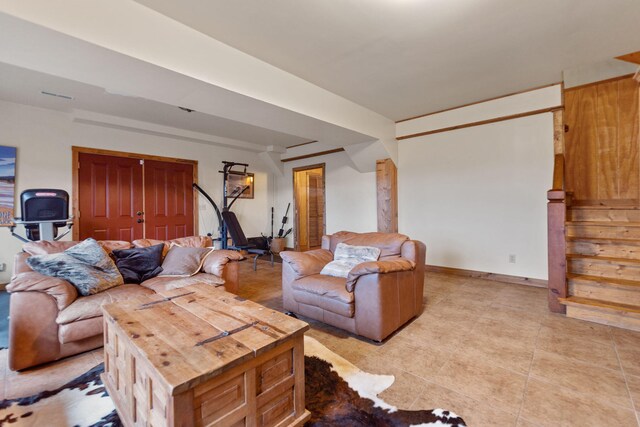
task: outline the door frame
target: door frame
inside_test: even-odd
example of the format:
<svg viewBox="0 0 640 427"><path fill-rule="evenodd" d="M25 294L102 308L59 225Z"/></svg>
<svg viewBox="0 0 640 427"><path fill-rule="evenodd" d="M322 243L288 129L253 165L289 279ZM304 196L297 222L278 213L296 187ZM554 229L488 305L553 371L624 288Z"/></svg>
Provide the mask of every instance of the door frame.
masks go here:
<svg viewBox="0 0 640 427"><path fill-rule="evenodd" d="M318 169L322 169L322 181L324 198L323 209L323 217L322 234L326 235L326 167L326 163L320 163L311 165L292 168L292 183L293 193L294 215L294 227L293 231L294 241L294 250L299 251L299 218L298 201L296 195L296 173L307 170Z"/></svg>
<svg viewBox="0 0 640 427"><path fill-rule="evenodd" d="M173 163L191 164L193 167L193 183L198 183L198 160L183 159L153 155L92 148L86 147L72 146L72 213L74 220L78 220L77 211L79 204L79 155L83 153L125 158L130 158L144 160L152 160ZM193 202L194 222L194 234L199 236L199 224L198 197L194 194ZM72 240L79 240L79 226L72 228ZM144 174L143 176L143 186L144 184Z"/></svg>

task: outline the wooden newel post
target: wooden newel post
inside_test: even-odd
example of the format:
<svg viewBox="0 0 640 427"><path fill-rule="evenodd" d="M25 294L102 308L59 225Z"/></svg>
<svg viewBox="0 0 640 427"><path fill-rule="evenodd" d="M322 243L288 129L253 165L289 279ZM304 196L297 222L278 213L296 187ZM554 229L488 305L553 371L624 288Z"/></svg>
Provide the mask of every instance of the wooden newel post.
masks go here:
<svg viewBox="0 0 640 427"><path fill-rule="evenodd" d="M556 313L566 313L566 307L559 302L558 298L567 298L567 283L566 276L567 272L565 231L566 213L567 204L565 191L559 190L551 190L547 192L548 204L548 303L550 311Z"/></svg>

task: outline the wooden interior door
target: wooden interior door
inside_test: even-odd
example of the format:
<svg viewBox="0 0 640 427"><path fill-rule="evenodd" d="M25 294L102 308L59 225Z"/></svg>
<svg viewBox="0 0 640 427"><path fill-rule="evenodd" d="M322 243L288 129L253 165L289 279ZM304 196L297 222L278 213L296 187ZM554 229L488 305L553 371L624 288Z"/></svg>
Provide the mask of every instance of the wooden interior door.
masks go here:
<svg viewBox="0 0 640 427"><path fill-rule="evenodd" d="M307 213L308 235L308 243L309 249L320 247L324 226L324 199L323 178L321 174L313 173L307 173Z"/></svg>
<svg viewBox="0 0 640 427"><path fill-rule="evenodd" d="M321 238L325 231L325 196L324 173L324 164L298 168L293 169L294 203L294 238L296 250L304 251L321 246Z"/></svg>
<svg viewBox="0 0 640 427"><path fill-rule="evenodd" d="M127 158L83 153L79 153L78 160L78 209L76 213L80 240L92 237L98 240L121 240L130 241L144 237L143 223L137 221L142 218L136 213L143 211L143 167L139 159Z"/></svg>
<svg viewBox="0 0 640 427"><path fill-rule="evenodd" d="M621 205L638 206L640 199L640 165L639 152L640 148L638 103L640 91L638 82L629 77L569 89L565 90L565 123L568 129L565 135L566 155L566 186L568 191L572 191L575 204L598 205Z"/></svg>
<svg viewBox="0 0 640 427"><path fill-rule="evenodd" d="M194 194L192 186L194 179L194 164L166 162L151 160L144 160L144 181L145 201L144 206L145 238L164 240L194 235Z"/></svg>

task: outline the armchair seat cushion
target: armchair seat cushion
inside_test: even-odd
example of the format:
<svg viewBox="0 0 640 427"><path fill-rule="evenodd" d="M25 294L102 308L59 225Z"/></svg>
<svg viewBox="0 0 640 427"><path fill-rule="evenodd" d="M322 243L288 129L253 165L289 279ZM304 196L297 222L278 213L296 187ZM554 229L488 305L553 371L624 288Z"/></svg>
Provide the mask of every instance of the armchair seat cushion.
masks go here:
<svg viewBox="0 0 640 427"><path fill-rule="evenodd" d="M292 285L294 299L299 303L315 306L342 316L349 317L353 317L354 313L354 294L346 291L346 280L345 278L316 274L297 279Z"/></svg>
<svg viewBox="0 0 640 427"><path fill-rule="evenodd" d="M101 306L103 305L122 300L126 300L152 294L155 292L138 285L132 284L126 284L92 295L76 299L73 303L59 313L55 323L63 325L78 321L102 316Z"/></svg>

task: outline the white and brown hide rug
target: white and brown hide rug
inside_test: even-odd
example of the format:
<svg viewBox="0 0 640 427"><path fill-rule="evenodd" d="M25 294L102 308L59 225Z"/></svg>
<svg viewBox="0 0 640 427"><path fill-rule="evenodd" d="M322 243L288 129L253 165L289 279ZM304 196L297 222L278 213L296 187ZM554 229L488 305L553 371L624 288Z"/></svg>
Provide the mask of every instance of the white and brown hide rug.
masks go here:
<svg viewBox="0 0 640 427"><path fill-rule="evenodd" d="M418 410L412 411L399 409L383 401L377 396L392 385L395 380L393 376L366 373L310 337L305 337L305 383L306 407L312 414L307 426L429 426L450 427L465 426L464 421L454 413L443 409ZM104 371L101 364L57 389L44 391L28 397L0 401L0 427L17 426L93 426L118 427L122 425L111 400L105 390L99 376Z"/></svg>

